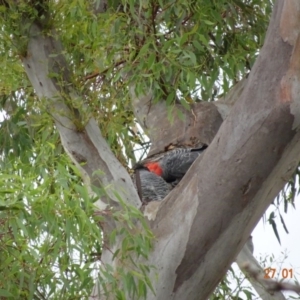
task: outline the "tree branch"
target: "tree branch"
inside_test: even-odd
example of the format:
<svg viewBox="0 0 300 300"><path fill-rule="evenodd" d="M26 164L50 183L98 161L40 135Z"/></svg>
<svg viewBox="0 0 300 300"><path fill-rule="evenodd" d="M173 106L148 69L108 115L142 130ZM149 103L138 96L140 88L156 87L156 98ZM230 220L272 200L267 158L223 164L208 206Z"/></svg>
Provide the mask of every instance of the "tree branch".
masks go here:
<svg viewBox="0 0 300 300"><path fill-rule="evenodd" d="M27 51L27 56L23 58L23 62L25 70L38 96L49 100L49 110L55 121L56 126L60 134L62 143L66 151L81 172L84 181L87 186L95 185L103 189L105 194L99 203L100 209L105 209L108 204L118 207L118 200L116 193L125 201L137 207L141 205L131 180L127 172L116 159L102 136L97 123L92 117L86 124L82 124L81 117L76 110L66 103L66 99L78 99L80 96L73 87L70 78L67 64L62 54L62 48L60 42L54 39L55 33L44 37L43 30L35 23L31 25L30 34L30 38Z"/></svg>

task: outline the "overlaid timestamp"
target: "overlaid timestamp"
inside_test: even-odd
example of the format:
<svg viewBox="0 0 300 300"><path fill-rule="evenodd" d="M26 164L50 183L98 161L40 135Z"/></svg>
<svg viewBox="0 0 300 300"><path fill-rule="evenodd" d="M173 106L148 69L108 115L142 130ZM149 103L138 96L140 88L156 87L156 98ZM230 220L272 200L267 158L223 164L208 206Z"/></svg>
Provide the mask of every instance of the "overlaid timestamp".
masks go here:
<svg viewBox="0 0 300 300"><path fill-rule="evenodd" d="M266 279L270 279L274 278L275 274L277 273L277 269L275 268L268 268L264 269L264 278ZM293 269L291 269L283 268L279 273L279 275L283 278L293 278Z"/></svg>

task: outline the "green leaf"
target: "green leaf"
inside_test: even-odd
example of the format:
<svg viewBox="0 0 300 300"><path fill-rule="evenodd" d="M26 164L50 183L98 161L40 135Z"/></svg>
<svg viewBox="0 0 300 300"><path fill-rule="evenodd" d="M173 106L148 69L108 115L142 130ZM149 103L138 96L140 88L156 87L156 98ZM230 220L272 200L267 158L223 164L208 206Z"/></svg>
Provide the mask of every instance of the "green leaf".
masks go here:
<svg viewBox="0 0 300 300"><path fill-rule="evenodd" d="M274 220L274 212L272 212L269 217L269 220L268 220L272 227L276 237L279 243L280 245L281 243L280 238L277 230L277 226Z"/></svg>
<svg viewBox="0 0 300 300"><path fill-rule="evenodd" d="M0 289L0 296L5 297L13 297L13 293L12 295L9 291L2 289Z"/></svg>
<svg viewBox="0 0 300 300"><path fill-rule="evenodd" d="M279 212L280 219L286 233L288 234L289 232L287 228L283 218L281 214Z"/></svg>
<svg viewBox="0 0 300 300"><path fill-rule="evenodd" d="M204 23L211 26L212 25L216 25L214 23L208 20L203 20Z"/></svg>
<svg viewBox="0 0 300 300"><path fill-rule="evenodd" d="M175 100L175 92L173 91L171 91L168 95L166 99L166 102L167 106L171 105L171 102L172 104Z"/></svg>

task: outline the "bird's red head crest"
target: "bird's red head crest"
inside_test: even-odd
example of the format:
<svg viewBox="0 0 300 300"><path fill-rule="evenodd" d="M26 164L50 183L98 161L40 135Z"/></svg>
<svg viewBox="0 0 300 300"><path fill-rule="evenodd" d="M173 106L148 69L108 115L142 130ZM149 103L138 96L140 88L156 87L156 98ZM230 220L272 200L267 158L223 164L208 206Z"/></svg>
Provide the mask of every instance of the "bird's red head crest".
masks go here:
<svg viewBox="0 0 300 300"><path fill-rule="evenodd" d="M149 162L144 165L148 168L149 171L154 173L159 176L162 176L163 172L163 171L158 162Z"/></svg>

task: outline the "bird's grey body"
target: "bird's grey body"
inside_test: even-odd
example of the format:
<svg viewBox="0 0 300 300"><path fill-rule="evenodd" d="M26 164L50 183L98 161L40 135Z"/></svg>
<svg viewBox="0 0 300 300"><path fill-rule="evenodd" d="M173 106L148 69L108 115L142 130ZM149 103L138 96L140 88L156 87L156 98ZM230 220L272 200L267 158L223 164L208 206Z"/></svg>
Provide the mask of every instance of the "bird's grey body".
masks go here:
<svg viewBox="0 0 300 300"><path fill-rule="evenodd" d="M166 154L160 161L160 165L163 171L162 176L167 182L171 182L182 179L183 177L194 162L203 152L205 150L199 150L182 148L180 149L175 149L168 152Z"/></svg>
<svg viewBox="0 0 300 300"><path fill-rule="evenodd" d="M142 202L159 201L163 200L168 194L171 190L173 188L171 184L167 183L163 178L145 169L139 169L136 173L134 177L135 177L134 183L139 193L139 191L136 176L139 176L140 180L140 195Z"/></svg>

